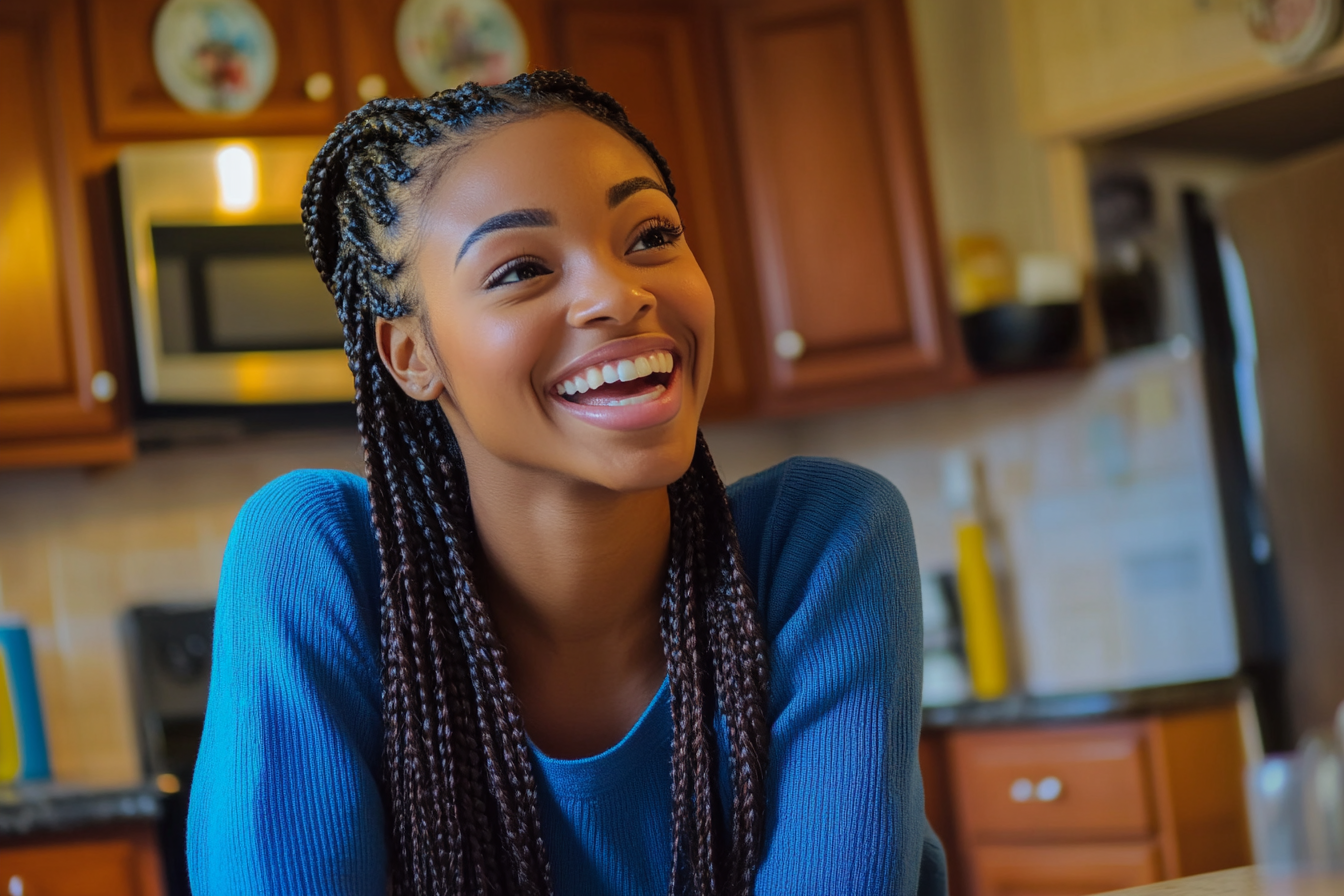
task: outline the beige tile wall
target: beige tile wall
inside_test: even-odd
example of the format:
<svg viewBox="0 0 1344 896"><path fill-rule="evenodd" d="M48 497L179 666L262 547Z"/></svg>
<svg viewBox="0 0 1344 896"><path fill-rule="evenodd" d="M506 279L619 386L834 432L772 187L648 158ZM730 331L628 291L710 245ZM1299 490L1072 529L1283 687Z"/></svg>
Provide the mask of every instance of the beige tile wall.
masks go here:
<svg viewBox="0 0 1344 896"><path fill-rule="evenodd" d="M264 483L288 470L303 467L361 468L357 440L351 432L269 438L146 454L130 466L104 471L17 471L0 474L0 608L23 615L30 625L46 717L53 772L60 779L111 782L138 779L139 760L119 626L124 609L141 603L212 602L228 532L243 501Z"/></svg>

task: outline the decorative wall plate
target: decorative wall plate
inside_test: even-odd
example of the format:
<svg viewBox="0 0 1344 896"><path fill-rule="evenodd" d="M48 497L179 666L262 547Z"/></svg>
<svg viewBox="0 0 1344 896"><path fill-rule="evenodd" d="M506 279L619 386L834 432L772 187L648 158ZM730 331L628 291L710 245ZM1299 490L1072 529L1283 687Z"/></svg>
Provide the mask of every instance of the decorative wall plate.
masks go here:
<svg viewBox="0 0 1344 896"><path fill-rule="evenodd" d="M525 70L528 62L528 48L523 30L508 5L500 0L405 0L399 11L396 26L396 49L401 66L412 86L426 95L471 81L487 84L500 83Z"/></svg>
<svg viewBox="0 0 1344 896"><path fill-rule="evenodd" d="M156 18L153 35L153 56L158 75L168 93L183 106L195 112L240 115L255 109L270 92L276 75L277 53L273 32L263 13L250 0L168 0Z"/></svg>
<svg viewBox="0 0 1344 896"><path fill-rule="evenodd" d="M1306 62L1330 44L1338 35L1341 18L1341 0L1244 0L1244 13L1249 31L1265 55L1272 61L1285 66L1295 66Z"/></svg>

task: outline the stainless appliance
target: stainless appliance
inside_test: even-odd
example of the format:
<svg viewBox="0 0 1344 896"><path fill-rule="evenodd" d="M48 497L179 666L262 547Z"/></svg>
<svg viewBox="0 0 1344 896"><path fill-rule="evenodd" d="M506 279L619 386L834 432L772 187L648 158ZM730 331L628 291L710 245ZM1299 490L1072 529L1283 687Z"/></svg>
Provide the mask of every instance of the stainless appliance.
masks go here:
<svg viewBox="0 0 1344 896"><path fill-rule="evenodd" d="M197 141L133 145L122 150L118 164L136 354L142 398L149 404L190 405L308 404L351 400L354 387L342 347L342 331L331 300L304 247L299 206L305 175L322 142L313 138L274 138L243 141Z"/></svg>

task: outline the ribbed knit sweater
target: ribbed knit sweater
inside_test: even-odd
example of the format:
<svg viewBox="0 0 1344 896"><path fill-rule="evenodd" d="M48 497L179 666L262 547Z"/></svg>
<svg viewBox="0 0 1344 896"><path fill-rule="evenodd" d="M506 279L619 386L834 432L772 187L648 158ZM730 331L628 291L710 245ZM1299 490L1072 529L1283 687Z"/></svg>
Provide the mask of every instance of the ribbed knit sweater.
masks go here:
<svg viewBox="0 0 1344 896"><path fill-rule="evenodd" d="M208 711L189 804L188 859L195 896L283 894L386 896L384 808L378 793L382 742L379 633L379 563L365 481L349 473L310 470L291 473L267 485L243 506L228 543L218 597ZM729 489L731 507L769 645L771 741L766 786L766 844L755 891L762 896L934 893L945 887L940 850L927 832L917 751L920 716L922 623L916 557L908 511L896 488L878 475L838 461L797 458L738 482ZM633 728L615 746L589 759L557 760L533 750L542 826L557 896L666 893L671 855L671 718L666 681Z"/></svg>

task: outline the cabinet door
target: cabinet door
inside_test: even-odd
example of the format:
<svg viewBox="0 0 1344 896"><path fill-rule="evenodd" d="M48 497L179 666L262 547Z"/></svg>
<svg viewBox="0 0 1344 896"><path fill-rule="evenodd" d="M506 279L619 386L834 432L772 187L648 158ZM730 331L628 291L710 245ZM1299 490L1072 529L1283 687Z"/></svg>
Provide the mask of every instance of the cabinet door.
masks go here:
<svg viewBox="0 0 1344 896"><path fill-rule="evenodd" d="M765 327L771 404L781 407L827 406L876 394L895 397L915 381L947 371L949 318L942 291L908 34L902 3L891 0L753 0L731 7L726 14L728 48L744 178Z"/></svg>
<svg viewBox="0 0 1344 896"><path fill-rule="evenodd" d="M1242 2L1174 2L1163 0L1006 0L1021 114L1026 128L1038 133L1095 136L1173 118L1321 77L1325 72L1344 70L1344 45L1337 45L1307 67L1294 69L1273 64L1259 51L1247 27Z"/></svg>
<svg viewBox="0 0 1344 896"><path fill-rule="evenodd" d="M270 93L257 109L243 117L197 114L178 105L161 84L153 62L152 38L155 20L164 0L87 0L86 9L95 117L99 136L115 138L212 136L284 133L320 133L331 130L339 118L337 99L333 93L311 100L304 89L308 78L322 72L335 79L337 62L334 43L333 13L324 0L254 0L274 31L278 56L276 78Z"/></svg>
<svg viewBox="0 0 1344 896"><path fill-rule="evenodd" d="M708 418L740 414L751 398L739 308L746 292L743 265L733 266L733 260L742 258L740 230L729 223L733 205L730 178L725 171L729 152L722 140L724 111L709 89L716 81L715 59L703 43L706 30L692 5L646 12L627 12L567 4L559 9L561 58L564 65L621 101L633 123L653 141L671 168L687 239L708 280L717 302L714 371L705 411Z"/></svg>
<svg viewBox="0 0 1344 896"><path fill-rule="evenodd" d="M1149 843L1131 844L1100 844L1053 846L1005 845L974 847L971 852L975 896L1084 896L1162 881L1157 848Z"/></svg>
<svg viewBox="0 0 1344 896"><path fill-rule="evenodd" d="M0 143L0 465L109 461L129 457L131 446L113 398L117 379L107 369L102 317L90 280L78 183L72 171L60 116L81 113L82 70L68 62L78 43L73 4L67 2L33 3L0 0L0 82L8 86L0 98L0 119L6 123L6 137Z"/></svg>

